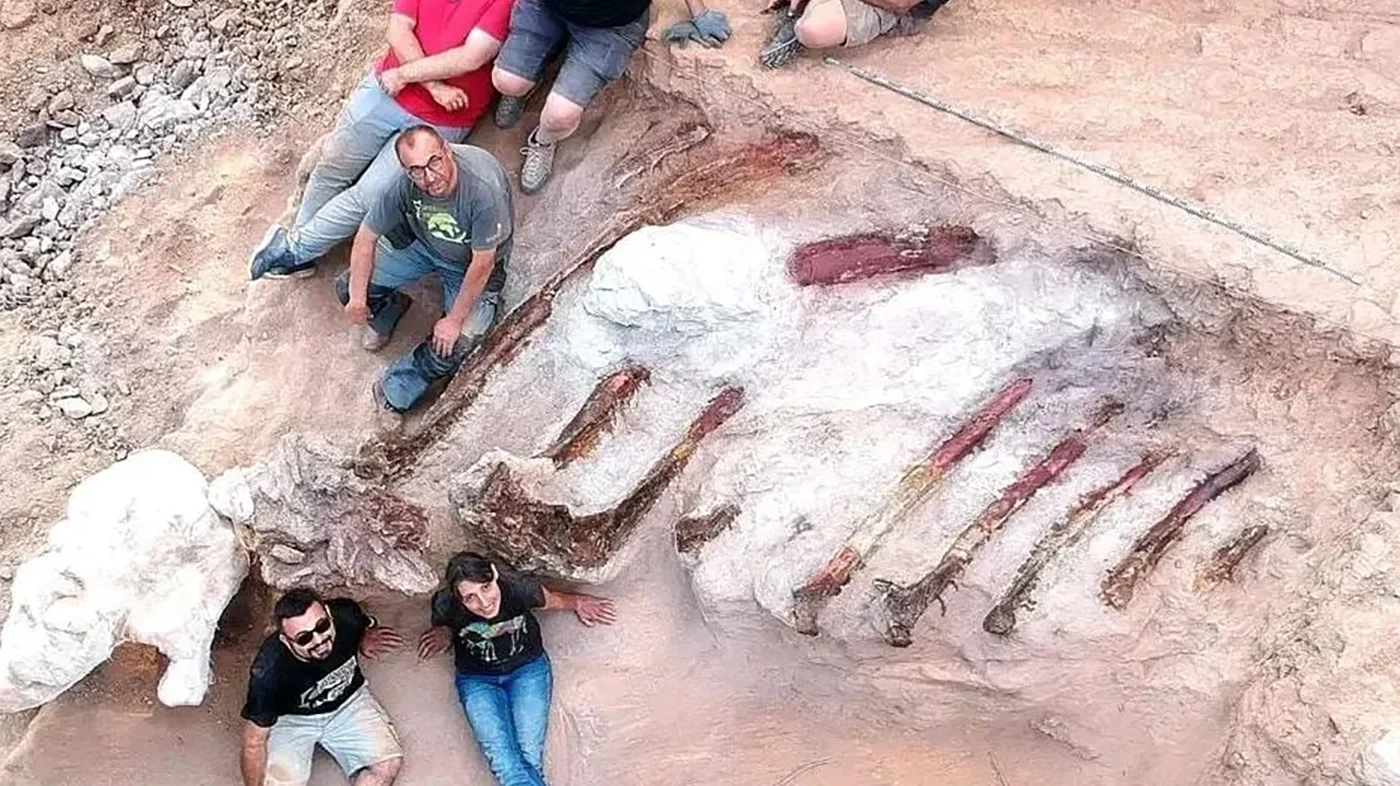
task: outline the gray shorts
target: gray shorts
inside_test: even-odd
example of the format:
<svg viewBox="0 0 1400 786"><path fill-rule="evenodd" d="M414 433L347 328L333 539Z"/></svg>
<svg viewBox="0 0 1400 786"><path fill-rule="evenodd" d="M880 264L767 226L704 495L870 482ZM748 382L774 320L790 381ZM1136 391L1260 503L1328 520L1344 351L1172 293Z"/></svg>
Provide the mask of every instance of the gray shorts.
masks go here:
<svg viewBox="0 0 1400 786"><path fill-rule="evenodd" d="M589 28L573 24L558 17L545 6L542 0L517 0L512 12L510 32L497 57L495 65L504 71L532 82L538 81L550 56L566 41L565 59L551 91L580 106L586 106L602 89L622 75L636 50L643 43L650 20L650 10L631 23L613 28Z"/></svg>
<svg viewBox="0 0 1400 786"><path fill-rule="evenodd" d="M840 0L846 17L847 27L847 34L844 46L849 47L864 45L882 35L910 35L922 27L925 20L917 19L909 14L896 12L870 5L860 0Z"/></svg>
<svg viewBox="0 0 1400 786"><path fill-rule="evenodd" d="M334 758L348 778L360 770L403 755L396 733L386 711L363 685L346 703L333 712L316 715L286 715L279 718L269 733L265 786L304 786L310 779L314 749L318 744Z"/></svg>

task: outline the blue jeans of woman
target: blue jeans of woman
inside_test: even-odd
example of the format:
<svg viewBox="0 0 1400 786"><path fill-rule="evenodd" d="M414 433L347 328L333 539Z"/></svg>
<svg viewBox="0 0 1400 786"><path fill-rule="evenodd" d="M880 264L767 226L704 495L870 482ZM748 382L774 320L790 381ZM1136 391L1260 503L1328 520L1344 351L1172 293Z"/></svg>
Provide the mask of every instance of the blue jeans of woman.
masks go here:
<svg viewBox="0 0 1400 786"><path fill-rule="evenodd" d="M456 674L456 689L474 736L500 786L545 786L543 756L552 692L552 671L548 655L542 655L503 675Z"/></svg>

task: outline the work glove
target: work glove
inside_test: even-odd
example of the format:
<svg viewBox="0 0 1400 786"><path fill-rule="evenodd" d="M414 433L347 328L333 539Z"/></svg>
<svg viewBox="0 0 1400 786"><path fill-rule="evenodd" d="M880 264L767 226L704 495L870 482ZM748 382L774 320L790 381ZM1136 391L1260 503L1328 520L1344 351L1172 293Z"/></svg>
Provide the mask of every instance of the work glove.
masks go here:
<svg viewBox="0 0 1400 786"><path fill-rule="evenodd" d="M674 24L665 31L664 38L669 43L683 46L690 41L695 41L707 47L716 48L720 46L730 37L731 29L729 22L722 12L711 9L700 14L692 20Z"/></svg>

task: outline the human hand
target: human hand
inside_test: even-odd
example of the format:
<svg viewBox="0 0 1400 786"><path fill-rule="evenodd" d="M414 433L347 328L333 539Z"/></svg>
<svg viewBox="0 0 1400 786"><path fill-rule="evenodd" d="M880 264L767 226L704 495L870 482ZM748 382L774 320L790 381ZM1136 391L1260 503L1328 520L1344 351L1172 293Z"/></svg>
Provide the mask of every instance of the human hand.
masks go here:
<svg viewBox="0 0 1400 786"><path fill-rule="evenodd" d="M598 624L611 625L616 618L613 600L584 594L578 594L576 599L574 608L576 615L582 624L589 627Z"/></svg>
<svg viewBox="0 0 1400 786"><path fill-rule="evenodd" d="M368 660L375 660L379 655L399 647L404 643L404 639L393 628L376 626L368 629L361 640L359 648L360 654Z"/></svg>
<svg viewBox="0 0 1400 786"><path fill-rule="evenodd" d="M463 321L449 314L436 322L434 326L431 338L431 344L434 352L441 357L447 357L451 355L463 328Z"/></svg>
<svg viewBox="0 0 1400 786"><path fill-rule="evenodd" d="M392 68L382 71L378 76L378 80L380 85L384 92L391 96L395 96L407 86L408 82L404 79L400 70L396 68Z"/></svg>
<svg viewBox="0 0 1400 786"><path fill-rule="evenodd" d="M448 111L461 111L467 108L469 104L469 99L465 91L441 82L428 82L423 85L428 90L434 101Z"/></svg>
<svg viewBox="0 0 1400 786"><path fill-rule="evenodd" d="M347 316L353 324L362 325L368 324L370 314L370 310L366 302L352 299L346 305L344 309Z"/></svg>
<svg viewBox="0 0 1400 786"><path fill-rule="evenodd" d="M418 657L420 662L427 660L446 651L451 643L451 632L447 627L438 626L429 629L420 635L418 643Z"/></svg>
<svg viewBox="0 0 1400 786"><path fill-rule="evenodd" d="M677 23L666 29L664 39L669 43L683 46L689 41L696 41L707 47L713 48L718 47L730 37L731 30L728 20L722 12L711 9L700 14L692 20Z"/></svg>

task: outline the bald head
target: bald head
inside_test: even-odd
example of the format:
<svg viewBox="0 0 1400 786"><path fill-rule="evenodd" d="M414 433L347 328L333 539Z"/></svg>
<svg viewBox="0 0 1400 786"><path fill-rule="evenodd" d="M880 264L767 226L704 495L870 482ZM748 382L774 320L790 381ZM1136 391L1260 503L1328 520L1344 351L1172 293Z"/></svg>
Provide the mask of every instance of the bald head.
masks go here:
<svg viewBox="0 0 1400 786"><path fill-rule="evenodd" d="M395 146L396 153L401 163L407 163L406 154L415 151L422 151L431 154L445 149L447 143L434 128L424 125L412 126L400 134L396 141Z"/></svg>

